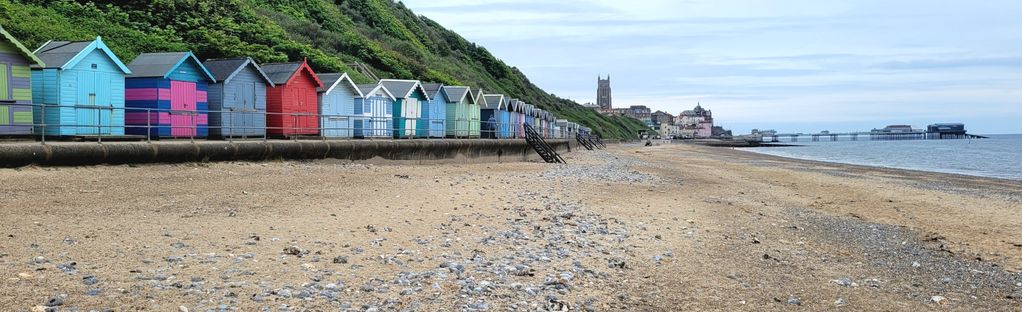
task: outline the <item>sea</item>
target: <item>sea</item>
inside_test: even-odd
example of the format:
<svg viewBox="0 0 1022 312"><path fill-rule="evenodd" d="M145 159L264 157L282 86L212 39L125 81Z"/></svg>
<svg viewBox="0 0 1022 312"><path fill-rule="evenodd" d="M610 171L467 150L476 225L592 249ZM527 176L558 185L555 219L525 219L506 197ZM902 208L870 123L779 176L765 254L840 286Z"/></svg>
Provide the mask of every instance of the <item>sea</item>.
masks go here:
<svg viewBox="0 0 1022 312"><path fill-rule="evenodd" d="M865 140L828 142L826 137L822 137L820 142L810 142L808 137L800 138L803 142L781 142L798 146L759 147L745 149L753 152L791 158L849 164L958 174L1014 180L1022 180L1022 134L1008 134L1004 135L989 135L989 139L927 140L873 141Z"/></svg>

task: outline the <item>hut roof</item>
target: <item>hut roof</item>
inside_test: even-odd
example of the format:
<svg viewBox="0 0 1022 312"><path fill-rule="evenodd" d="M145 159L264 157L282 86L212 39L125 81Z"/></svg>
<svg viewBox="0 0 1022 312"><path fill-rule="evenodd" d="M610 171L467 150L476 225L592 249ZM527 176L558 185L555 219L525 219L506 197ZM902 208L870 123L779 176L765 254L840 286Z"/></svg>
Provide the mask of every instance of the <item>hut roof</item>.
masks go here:
<svg viewBox="0 0 1022 312"><path fill-rule="evenodd" d="M44 44L33 52L44 64L36 65L35 68L53 68L66 69L75 66L93 50L98 49L105 53L115 64L120 70L126 74L133 73L130 69L122 63L120 59L107 47L100 37L96 37L96 39L91 41L50 41Z"/></svg>
<svg viewBox="0 0 1022 312"><path fill-rule="evenodd" d="M379 83L383 85L398 99L403 99L409 97L417 89L422 91L428 101L430 98L429 94L422 88L422 84L416 80L381 79Z"/></svg>
<svg viewBox="0 0 1022 312"><path fill-rule="evenodd" d="M506 98L501 94L487 94L483 96L484 101L481 103L479 103L483 109L507 109L507 105Z"/></svg>
<svg viewBox="0 0 1022 312"><path fill-rule="evenodd" d="M460 102L467 98L469 99L471 103L475 102L474 98L469 95L471 95L471 91L470 87L464 86L443 86L445 96L448 102L456 103Z"/></svg>
<svg viewBox="0 0 1022 312"><path fill-rule="evenodd" d="M317 88L323 87L323 83L307 64L304 60L301 62L275 63L265 64L261 67L269 79L276 85L285 85L296 75L303 70L307 70L317 85Z"/></svg>
<svg viewBox="0 0 1022 312"><path fill-rule="evenodd" d="M397 100L393 95L384 85L380 84L358 84L357 87L361 93L364 98L380 90L384 91L385 94L393 100Z"/></svg>
<svg viewBox="0 0 1022 312"><path fill-rule="evenodd" d="M29 65L35 65L40 67L45 66L45 62L44 62L29 50L19 41L12 35L5 30L1 25L0 27L0 34L9 42L14 45L18 53L22 54L25 58L29 60L31 64Z"/></svg>
<svg viewBox="0 0 1022 312"><path fill-rule="evenodd" d="M318 78L324 83L324 87L318 88L318 92L323 92L328 94L333 91L336 87L342 83L344 83L350 87L355 90L357 97L363 97L363 94L361 90L350 78L346 73L323 73L321 74L317 74Z"/></svg>
<svg viewBox="0 0 1022 312"><path fill-rule="evenodd" d="M272 86L274 85L255 61L247 57L242 58L218 59L212 59L206 60L203 64L206 68L213 76L216 81L226 83L234 77L238 73L247 66L251 65L267 83Z"/></svg>
<svg viewBox="0 0 1022 312"><path fill-rule="evenodd" d="M422 85L423 89L427 95L432 99L434 99L440 96L440 91L444 86L440 83L423 83ZM446 96L445 99L446 101Z"/></svg>
<svg viewBox="0 0 1022 312"><path fill-rule="evenodd" d="M138 78L158 77L165 78L169 76L179 67L186 62L190 61L194 62L202 71L206 78L215 82L218 81L213 76L191 52L165 52L161 53L144 53L135 58L128 66L132 73L127 77Z"/></svg>

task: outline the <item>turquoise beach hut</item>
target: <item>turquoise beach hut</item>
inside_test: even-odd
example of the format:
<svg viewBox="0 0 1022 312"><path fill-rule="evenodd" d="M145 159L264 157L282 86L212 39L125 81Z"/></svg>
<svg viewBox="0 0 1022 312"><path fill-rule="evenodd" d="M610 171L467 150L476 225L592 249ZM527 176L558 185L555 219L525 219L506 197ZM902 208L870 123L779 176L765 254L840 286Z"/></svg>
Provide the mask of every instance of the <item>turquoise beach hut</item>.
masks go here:
<svg viewBox="0 0 1022 312"><path fill-rule="evenodd" d="M464 86L443 86L443 94L447 103L446 119L447 125L445 136L453 138L465 138L470 137L470 115L469 108L471 104L475 104L472 96L470 87Z"/></svg>
<svg viewBox="0 0 1022 312"><path fill-rule="evenodd" d="M468 116L469 138L480 138L481 136L480 130L481 124L481 112L480 103L482 100L483 91L480 89L475 92L469 90L469 94L467 100L469 100L467 111Z"/></svg>
<svg viewBox="0 0 1022 312"><path fill-rule="evenodd" d="M32 98L34 103L41 104L34 107L34 122L38 125L45 124L45 131L42 126L37 126L37 131L46 135L59 136L125 135L125 75L132 73L100 38L89 41L49 41L33 52L46 64L32 67L32 78L35 82L32 89Z"/></svg>
<svg viewBox="0 0 1022 312"><path fill-rule="evenodd" d="M422 111L423 103L429 101L429 97L426 94L419 81L413 80L406 80L384 79L379 82L383 85L393 94L396 99L393 104L393 125L395 138L410 138L415 137L420 133L425 136L426 131L419 132L418 121L422 119Z"/></svg>

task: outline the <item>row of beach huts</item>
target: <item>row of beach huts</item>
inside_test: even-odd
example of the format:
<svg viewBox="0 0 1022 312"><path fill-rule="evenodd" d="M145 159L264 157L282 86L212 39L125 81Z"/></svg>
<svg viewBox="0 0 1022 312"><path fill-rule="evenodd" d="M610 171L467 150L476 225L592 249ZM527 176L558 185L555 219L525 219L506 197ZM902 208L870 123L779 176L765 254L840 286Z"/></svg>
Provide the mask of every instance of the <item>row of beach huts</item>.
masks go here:
<svg viewBox="0 0 1022 312"><path fill-rule="evenodd" d="M125 66L99 36L93 41L49 41L34 51L27 49L0 26L3 39L0 43L0 136L27 135L68 137L93 136L143 136L151 138L200 137L280 137L313 136L332 138L524 138L524 124L529 124L545 138L571 138L587 129L522 101L500 94L486 94L482 89L406 80L383 79L374 84L357 84L345 73L315 73L306 61L257 65L251 58L215 59L200 61L192 52L144 53Z"/></svg>

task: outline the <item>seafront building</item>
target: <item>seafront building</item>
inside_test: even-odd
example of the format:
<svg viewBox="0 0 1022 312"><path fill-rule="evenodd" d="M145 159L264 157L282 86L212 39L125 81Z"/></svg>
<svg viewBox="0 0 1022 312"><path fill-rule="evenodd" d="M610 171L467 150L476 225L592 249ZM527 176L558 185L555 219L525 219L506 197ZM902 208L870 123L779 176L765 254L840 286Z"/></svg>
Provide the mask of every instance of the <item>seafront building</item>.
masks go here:
<svg viewBox="0 0 1022 312"><path fill-rule="evenodd" d="M680 114L678 123L681 127L681 134L682 138L708 138L713 136L713 122L712 111L703 109L698 102L697 105L693 110L688 110L684 111Z"/></svg>

